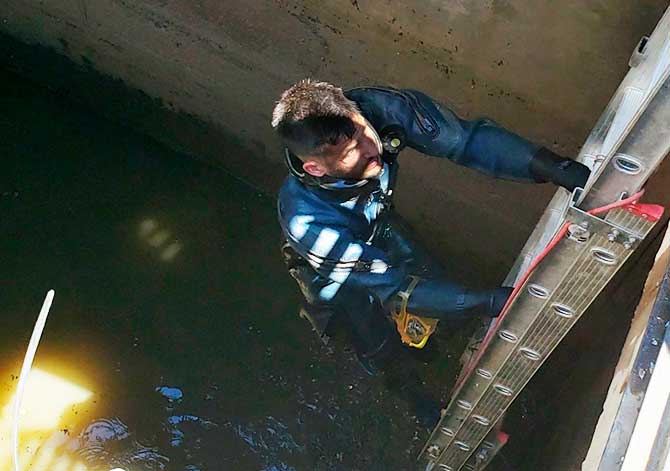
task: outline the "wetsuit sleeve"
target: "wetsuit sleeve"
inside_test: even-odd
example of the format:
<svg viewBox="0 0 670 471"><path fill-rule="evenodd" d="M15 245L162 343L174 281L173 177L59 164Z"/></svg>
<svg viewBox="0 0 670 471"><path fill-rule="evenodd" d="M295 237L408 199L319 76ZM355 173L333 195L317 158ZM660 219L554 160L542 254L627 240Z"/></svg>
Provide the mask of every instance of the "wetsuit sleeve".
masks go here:
<svg viewBox="0 0 670 471"><path fill-rule="evenodd" d="M453 111L441 105L423 93L413 90L398 90L382 87L368 87L349 90L346 95L356 101L362 112L380 134L384 134L384 129L398 127L404 130L407 145L422 153L433 156L447 158L458 164L471 168L493 177L527 181L536 181L530 170L530 163L540 147L529 141L487 119L478 119L470 121L459 118Z"/></svg>
<svg viewBox="0 0 670 471"><path fill-rule="evenodd" d="M474 315L494 317L499 314L511 292L511 288L498 288L490 290L474 290L439 278L437 279L421 280L409 297L407 308L409 312L417 315L442 319L460 319Z"/></svg>
<svg viewBox="0 0 670 471"><path fill-rule="evenodd" d="M349 229L343 226L327 226L315 223L308 218L295 222L289 230L296 249L300 255L308 261L324 281L318 288L320 301L347 304L347 293L365 291L377 298L383 304L389 306L398 301L397 293L406 288L410 280L410 274L405 260L392 260L386 252L363 241L355 238ZM472 290L444 279L423 280L417 285L409 299L408 308L415 314L444 319L465 317L469 315L496 315L500 308L491 290L484 291Z"/></svg>

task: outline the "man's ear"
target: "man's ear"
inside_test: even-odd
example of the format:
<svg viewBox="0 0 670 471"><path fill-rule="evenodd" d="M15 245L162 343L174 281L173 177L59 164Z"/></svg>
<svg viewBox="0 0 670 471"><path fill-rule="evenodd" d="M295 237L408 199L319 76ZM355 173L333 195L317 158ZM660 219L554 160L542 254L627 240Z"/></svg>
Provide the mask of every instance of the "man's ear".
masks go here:
<svg viewBox="0 0 670 471"><path fill-rule="evenodd" d="M308 160L303 163L303 170L310 175L316 177L320 177L325 176L326 170L323 165L316 161L312 160Z"/></svg>

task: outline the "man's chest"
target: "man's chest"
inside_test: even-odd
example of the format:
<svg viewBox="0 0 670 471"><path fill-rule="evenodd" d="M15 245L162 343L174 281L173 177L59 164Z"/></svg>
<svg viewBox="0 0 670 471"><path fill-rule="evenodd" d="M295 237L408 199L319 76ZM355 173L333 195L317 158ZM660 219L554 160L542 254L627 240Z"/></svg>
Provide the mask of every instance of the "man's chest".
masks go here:
<svg viewBox="0 0 670 471"><path fill-rule="evenodd" d="M350 227L355 228L360 237L364 239L371 239L375 232L375 228L383 217L384 214L392 209L393 186L395 179L391 168L386 168L380 177L378 183L370 190L362 194L355 196L341 204L352 221Z"/></svg>

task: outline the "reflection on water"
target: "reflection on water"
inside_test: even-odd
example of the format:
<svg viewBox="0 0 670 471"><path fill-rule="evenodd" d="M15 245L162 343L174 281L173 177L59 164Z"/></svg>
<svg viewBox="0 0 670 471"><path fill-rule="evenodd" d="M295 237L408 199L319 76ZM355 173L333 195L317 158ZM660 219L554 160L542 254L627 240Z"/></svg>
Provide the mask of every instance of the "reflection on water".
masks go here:
<svg viewBox="0 0 670 471"><path fill-rule="evenodd" d="M246 443L253 452L259 454L263 459L266 464L266 470L293 470L295 469L279 461L278 451L282 450L292 453L299 453L304 451L305 447L297 443L288 430L287 426L273 417L268 416L255 423L241 424L234 426L235 433Z"/></svg>
<svg viewBox="0 0 670 471"><path fill-rule="evenodd" d="M160 453L158 449L144 445L134 439L132 434L126 425L117 418L112 419L100 419L89 424L71 444L76 454L83 459L87 466L93 470L102 469L107 469L111 466L127 470L165 470L170 458Z"/></svg>
<svg viewBox="0 0 670 471"><path fill-rule="evenodd" d="M68 470L81 471L108 470L110 466L127 471L152 470L165 470L170 460L159 448L145 445L138 441L128 426L119 417L97 419L78 427L73 406L89 400L93 393L64 379L35 368L29 378L22 403L20 426L20 457L21 469L32 470ZM181 389L163 386L154 389L167 400L161 411L149 411L155 415L165 415L161 429L169 438L169 447L182 447L190 437L189 447L200 440L203 432L218 427L215 423L192 414L179 413L179 403L183 396ZM0 470L12 469L11 451L9 438L12 425L12 409L15 398L14 395L4 408L0 423ZM200 467L189 463L184 469L191 471L199 471ZM284 438L278 446L284 446Z"/></svg>
<svg viewBox="0 0 670 471"><path fill-rule="evenodd" d="M34 368L26 387L20 423L20 461L23 469L36 470L57 470L90 471L114 469L128 471L152 471L165 470L170 462L169 451L142 444L126 424L119 417L96 419L79 427L70 407L91 398L91 392L49 373ZM242 440L265 464L264 470L296 470L279 459L280 452L303 453L306 446L298 444L291 434L288 426L271 415L250 423L238 423L228 422L223 424ZM154 390L166 399L161 411L147 411L154 415L164 414L161 431L169 436L169 448L186 446L188 456L197 452L198 444L207 432L218 427L216 423L192 414L181 413L180 403L185 395L180 388L161 386ZM0 425L2 439L0 449L0 470L11 469L11 452L8 439L11 426L11 415L12 399L4 409ZM187 464L183 469L187 471L202 471L196 464Z"/></svg>
<svg viewBox="0 0 670 471"><path fill-rule="evenodd" d="M89 400L93 393L65 379L36 368L31 372L25 387L19 414L19 462L22 469L48 470L55 469L74 469L81 471L86 469L84 465L64 452L67 441L67 429L62 427L63 420L72 406ZM13 453L11 435L14 424L12 414L17 396L13 393L4 406L0 422L0 469L5 470L13 469Z"/></svg>
<svg viewBox="0 0 670 471"><path fill-rule="evenodd" d="M91 396L91 392L64 379L36 368L31 371L21 403L20 416L21 431L49 430L57 426L62 416L68 407L88 400ZM16 397L13 395L3 410L2 417L0 421L3 425L11 422Z"/></svg>
<svg viewBox="0 0 670 471"><path fill-rule="evenodd" d="M174 238L169 230L161 229L159 224L153 219L144 219L139 225L139 237L149 245L159 251L159 258L163 261L170 262L181 252L182 247L180 242Z"/></svg>

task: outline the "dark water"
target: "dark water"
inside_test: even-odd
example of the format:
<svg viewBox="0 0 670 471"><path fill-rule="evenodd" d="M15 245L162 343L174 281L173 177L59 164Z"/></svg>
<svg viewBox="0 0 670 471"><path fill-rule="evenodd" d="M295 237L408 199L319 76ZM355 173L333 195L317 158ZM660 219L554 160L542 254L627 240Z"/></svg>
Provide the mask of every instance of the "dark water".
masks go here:
<svg viewBox="0 0 670 471"><path fill-rule="evenodd" d="M273 200L220 171L168 150L129 129L113 124L10 75L0 75L0 156L1 271L0 290L2 406L9 401L32 328L47 289L55 288L56 296L34 366L92 391L87 401L69 405L58 424L34 431L22 443L25 461L42 459L46 469L137 470L301 470L410 469L426 435L407 414L405 405L388 396L379 379L366 377L347 351L322 347L296 313L298 291L286 274L278 254L279 235ZM444 378L453 375L456 355L445 350L433 365L435 387L445 398ZM6 429L3 432L0 467L8 466ZM39 456L52 448L51 459ZM44 387L45 401L54 394ZM40 453L39 443L50 442Z"/></svg>

